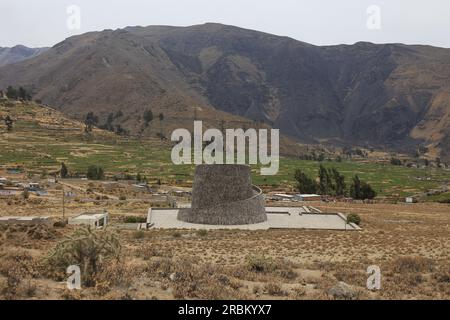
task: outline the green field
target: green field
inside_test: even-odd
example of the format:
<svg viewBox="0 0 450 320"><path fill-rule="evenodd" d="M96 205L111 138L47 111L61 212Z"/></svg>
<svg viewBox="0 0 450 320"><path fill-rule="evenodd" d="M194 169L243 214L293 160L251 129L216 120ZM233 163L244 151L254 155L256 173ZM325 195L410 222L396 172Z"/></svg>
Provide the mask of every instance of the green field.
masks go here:
<svg viewBox="0 0 450 320"><path fill-rule="evenodd" d="M128 139L98 130L88 138L80 128L80 124L74 123L50 129L43 125L44 113L36 105L25 108L16 106L12 113L11 108L6 110L17 117L13 132L7 134L4 128L0 127L0 165L4 167L13 166L23 166L28 172L37 173L58 171L61 162L65 162L71 172L85 173L89 165L101 165L109 175L123 173L135 174L140 173L146 175L151 181L160 178L164 183L191 182L194 166L190 165L177 166L172 164L170 157L171 143L154 140L146 140ZM365 163L352 161L332 162L324 161L324 167L335 167L346 176L347 185L350 185L351 177L357 174L372 185L379 195L394 196L404 196L438 187L450 181L450 171L436 168L418 169L387 164ZM274 176L261 176L257 167L253 167L253 179L256 184L285 187L294 184L293 177L296 169L303 170L312 176L316 176L320 163L289 158L280 158L280 172ZM61 115L56 113L52 116L58 125ZM6 108L0 105L0 111L5 112Z"/></svg>

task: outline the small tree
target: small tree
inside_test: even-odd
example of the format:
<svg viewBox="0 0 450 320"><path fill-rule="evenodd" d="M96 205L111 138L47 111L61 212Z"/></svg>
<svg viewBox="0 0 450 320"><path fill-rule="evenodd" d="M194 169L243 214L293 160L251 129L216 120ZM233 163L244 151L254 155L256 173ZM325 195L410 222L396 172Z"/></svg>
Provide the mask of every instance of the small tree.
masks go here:
<svg viewBox="0 0 450 320"><path fill-rule="evenodd" d="M114 114L112 113L110 113L107 118L104 126L103 126L105 130L112 131L114 131L113 120L114 122Z"/></svg>
<svg viewBox="0 0 450 320"><path fill-rule="evenodd" d="M90 166L87 171L87 178L91 180L100 180L104 179L104 171L102 167L96 166L92 165L94 166Z"/></svg>
<svg viewBox="0 0 450 320"><path fill-rule="evenodd" d="M350 187L350 196L354 199L361 199L362 195L361 186L361 182L358 176L359 175L355 175L353 179L353 182Z"/></svg>
<svg viewBox="0 0 450 320"><path fill-rule="evenodd" d="M61 178L66 178L68 175L68 169L66 165L64 164L66 163L62 163L61 166L60 174Z"/></svg>
<svg viewBox="0 0 450 320"><path fill-rule="evenodd" d="M116 134L119 135L126 135L127 131L119 124L118 126L117 124L116 130Z"/></svg>
<svg viewBox="0 0 450 320"><path fill-rule="evenodd" d="M8 115L4 118L4 120L7 130L7 132L11 132L13 129L13 122L12 118Z"/></svg>
<svg viewBox="0 0 450 320"><path fill-rule="evenodd" d="M373 199L376 197L377 193L372 189L371 185L363 181L362 182L356 174L354 178L353 177L353 182L350 188L350 196L353 198L358 200Z"/></svg>
<svg viewBox="0 0 450 320"><path fill-rule="evenodd" d="M7 87L6 96L10 99L17 100L18 98L18 93L16 89L11 86L9 86Z"/></svg>
<svg viewBox="0 0 450 320"><path fill-rule="evenodd" d="M339 196L343 196L345 193L346 184L345 181L345 176L341 174L340 174L338 170L334 168L331 169L331 174L334 181L334 186L333 184L335 196L336 195Z"/></svg>
<svg viewBox="0 0 450 320"><path fill-rule="evenodd" d="M399 166L403 164L402 163L400 159L392 157L390 163L391 161L392 166L393 165Z"/></svg>
<svg viewBox="0 0 450 320"><path fill-rule="evenodd" d="M29 198L29 191L26 189L25 189L22 194L23 199L25 199L25 200Z"/></svg>
<svg viewBox="0 0 450 320"><path fill-rule="evenodd" d="M97 124L98 122L98 117L92 112L90 112L86 115L85 120L85 132L88 133L92 132L93 126Z"/></svg>
<svg viewBox="0 0 450 320"><path fill-rule="evenodd" d="M363 182L361 188L362 192L362 196L363 200L368 199L373 199L376 197L377 193L372 189L371 185L365 182Z"/></svg>
<svg viewBox="0 0 450 320"><path fill-rule="evenodd" d="M143 115L143 118L145 123L145 127L148 127L151 121L152 123L153 119L153 114L151 110L149 109L145 110L145 111Z"/></svg>
<svg viewBox="0 0 450 320"><path fill-rule="evenodd" d="M331 194L333 187L332 182L329 171L322 165L320 165L319 170L319 183L318 190L320 194L324 195Z"/></svg>
<svg viewBox="0 0 450 320"><path fill-rule="evenodd" d="M96 281L96 277L103 267L107 264L109 260L114 259L118 260L120 256L121 247L118 236L108 230L102 230L94 231L89 227L85 227L75 231L72 235L67 237L56 245L46 260L46 264L54 271L61 275L65 275L66 268L71 265L78 265L81 269L83 275L82 280L86 286L94 286Z"/></svg>
<svg viewBox="0 0 450 320"><path fill-rule="evenodd" d="M32 99L31 95L22 87L19 87L19 89L17 93L18 99L25 100L23 101L28 101Z"/></svg>
<svg viewBox="0 0 450 320"><path fill-rule="evenodd" d="M160 113L158 117L159 118L160 126L160 132L158 136L159 136L161 140L164 140L165 138L164 131L163 127L164 115L163 113Z"/></svg>

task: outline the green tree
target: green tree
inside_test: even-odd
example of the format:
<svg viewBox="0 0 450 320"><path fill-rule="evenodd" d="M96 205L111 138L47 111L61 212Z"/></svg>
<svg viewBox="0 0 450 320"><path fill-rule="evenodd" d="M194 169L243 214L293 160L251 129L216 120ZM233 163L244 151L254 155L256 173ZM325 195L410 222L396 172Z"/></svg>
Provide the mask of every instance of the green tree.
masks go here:
<svg viewBox="0 0 450 320"><path fill-rule="evenodd" d="M371 185L363 181L361 181L357 175L354 176L352 185L350 187L350 196L353 198L358 200L373 199L376 197L377 193L372 189Z"/></svg>
<svg viewBox="0 0 450 320"><path fill-rule="evenodd" d="M123 116L123 112L120 110L117 112L116 113L114 116L114 119L117 119L122 117Z"/></svg>
<svg viewBox="0 0 450 320"><path fill-rule="evenodd" d="M26 101L28 101L32 99L31 95L22 87L19 87L19 89L17 93L17 98Z"/></svg>
<svg viewBox="0 0 450 320"><path fill-rule="evenodd" d="M104 171L102 167L92 165L92 166L89 167L86 174L88 179L93 180L100 180L104 179Z"/></svg>
<svg viewBox="0 0 450 320"><path fill-rule="evenodd" d="M402 164L401 160L397 158L392 157L390 162L391 162L392 165L401 166Z"/></svg>
<svg viewBox="0 0 450 320"><path fill-rule="evenodd" d="M114 115L113 113L109 113L109 114L104 125L103 124L102 129L104 129L110 131L114 131L113 120L114 122Z"/></svg>
<svg viewBox="0 0 450 320"><path fill-rule="evenodd" d="M92 132L93 126L97 124L98 122L98 117L92 112L90 112L86 114L85 121L85 132L88 133Z"/></svg>
<svg viewBox="0 0 450 320"><path fill-rule="evenodd" d="M116 134L121 135L126 135L127 132L126 131L120 124L116 126Z"/></svg>
<svg viewBox="0 0 450 320"><path fill-rule="evenodd" d="M11 132L13 129L13 122L12 118L8 115L4 118L4 122L7 129L7 132Z"/></svg>
<svg viewBox="0 0 450 320"><path fill-rule="evenodd" d="M145 123L145 127L148 127L151 121L152 123L153 119L153 114L151 110L149 109L145 110L145 111L143 115L143 118Z"/></svg>
<svg viewBox="0 0 450 320"><path fill-rule="evenodd" d="M329 171L322 165L320 165L319 170L319 181L318 192L322 195L327 195L332 193L333 187L332 182Z"/></svg>
<svg viewBox="0 0 450 320"><path fill-rule="evenodd" d="M341 174L340 174L338 170L334 168L331 169L331 174L333 178L334 182L333 188L334 190L334 194L338 196L343 196L345 193L346 185L345 180L345 176Z"/></svg>
<svg viewBox="0 0 450 320"><path fill-rule="evenodd" d="M350 196L354 199L361 199L362 195L361 186L361 182L358 176L359 175L355 175L353 179L353 181L350 187Z"/></svg>
<svg viewBox="0 0 450 320"><path fill-rule="evenodd" d="M302 170L299 169L295 171L295 179L297 182L297 188L300 193L307 194L313 194L317 192L317 183L311 178L305 174Z"/></svg>
<svg viewBox="0 0 450 320"><path fill-rule="evenodd" d="M66 178L68 175L68 169L64 162L62 164L61 162L61 167L60 174L61 178Z"/></svg>
<svg viewBox="0 0 450 320"><path fill-rule="evenodd" d="M11 86L9 86L7 87L6 96L10 99L17 100L18 98L18 93L16 89Z"/></svg>
<svg viewBox="0 0 450 320"><path fill-rule="evenodd" d="M160 133L158 135L162 141L163 140L165 139L164 131L163 127L164 115L163 113L160 113L158 117L159 118L160 126Z"/></svg>
<svg viewBox="0 0 450 320"><path fill-rule="evenodd" d="M368 199L373 199L376 197L377 193L372 189L371 185L365 182L363 182L361 186L362 196L363 200Z"/></svg>

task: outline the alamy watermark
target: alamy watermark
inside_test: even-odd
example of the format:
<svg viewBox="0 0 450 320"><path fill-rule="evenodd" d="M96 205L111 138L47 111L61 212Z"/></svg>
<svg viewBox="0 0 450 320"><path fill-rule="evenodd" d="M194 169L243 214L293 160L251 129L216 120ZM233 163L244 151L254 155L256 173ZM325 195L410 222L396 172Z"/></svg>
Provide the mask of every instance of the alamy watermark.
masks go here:
<svg viewBox="0 0 450 320"><path fill-rule="evenodd" d="M66 25L69 30L80 30L81 28L81 8L77 5L71 5L66 8L67 17L66 24Z"/></svg>
<svg viewBox="0 0 450 320"><path fill-rule="evenodd" d="M270 154L268 153L269 143L269 129L264 129L256 130L252 128L245 131L242 129L225 129L225 142L223 131L216 129L208 129L203 134L203 125L202 121L194 121L194 131L192 136L190 131L186 129L176 129L171 136L171 140L179 143L173 147L171 155L172 161L175 165L186 164L194 164L198 165L203 164L249 164L265 166L260 169L261 175L277 175L279 168L279 129L270 129ZM246 147L248 144L248 151Z"/></svg>
<svg viewBox="0 0 450 320"><path fill-rule="evenodd" d="M374 265L367 267L367 274L369 274L366 284L368 290L380 290L381 288L381 270L379 266Z"/></svg>
<svg viewBox="0 0 450 320"><path fill-rule="evenodd" d="M369 30L381 30L381 10L380 6L376 5L372 5L367 8L366 12L368 16L367 18L366 25Z"/></svg>
<svg viewBox="0 0 450 320"><path fill-rule="evenodd" d="M69 276L66 283L69 290L80 290L81 288L81 271L79 266L75 265L72 265L68 267L66 271Z"/></svg>

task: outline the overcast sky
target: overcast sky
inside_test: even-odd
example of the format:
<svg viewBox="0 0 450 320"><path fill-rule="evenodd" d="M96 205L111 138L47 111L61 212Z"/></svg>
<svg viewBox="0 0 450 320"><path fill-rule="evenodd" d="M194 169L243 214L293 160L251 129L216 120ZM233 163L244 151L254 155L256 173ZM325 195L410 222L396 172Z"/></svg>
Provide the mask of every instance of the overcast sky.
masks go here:
<svg viewBox="0 0 450 320"><path fill-rule="evenodd" d="M398 42L410 44L427 44L450 48L450 0L260 0L0 0L0 46L11 46L22 44L33 47L53 45L72 35L97 30L121 28L132 25L166 25L185 26L210 22L216 22L238 26L290 37L317 45L330 44L353 43L359 41L368 41L378 43L387 43ZM76 10L68 14L67 10L70 5L76 5L80 10L80 27L78 30Z"/></svg>

